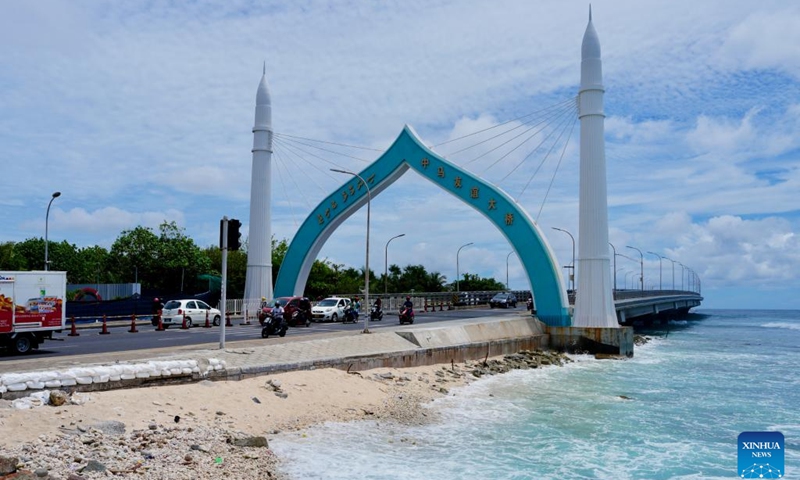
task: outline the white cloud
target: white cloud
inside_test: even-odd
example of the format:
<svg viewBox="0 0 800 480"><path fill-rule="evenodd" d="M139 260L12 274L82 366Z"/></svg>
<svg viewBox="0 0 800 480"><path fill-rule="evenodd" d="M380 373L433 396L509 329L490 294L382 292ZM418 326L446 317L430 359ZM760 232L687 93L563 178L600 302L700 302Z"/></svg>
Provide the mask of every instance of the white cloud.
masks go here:
<svg viewBox="0 0 800 480"><path fill-rule="evenodd" d="M796 8L779 11L751 13L740 23L732 27L719 50L720 60L723 64L731 68L764 70L773 69L783 71L800 78L800 53L796 47L800 42L800 31L797 27L800 22L800 10Z"/></svg>

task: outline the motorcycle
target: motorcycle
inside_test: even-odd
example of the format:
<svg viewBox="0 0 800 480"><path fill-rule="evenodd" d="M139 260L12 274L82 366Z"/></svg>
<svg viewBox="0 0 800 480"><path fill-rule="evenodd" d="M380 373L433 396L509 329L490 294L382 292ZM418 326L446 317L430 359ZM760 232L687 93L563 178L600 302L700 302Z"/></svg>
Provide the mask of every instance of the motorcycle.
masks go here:
<svg viewBox="0 0 800 480"><path fill-rule="evenodd" d="M373 321L381 321L383 317L383 310L378 307L374 304L371 309L370 316L370 320Z"/></svg>
<svg viewBox="0 0 800 480"><path fill-rule="evenodd" d="M307 310L297 309L291 315L292 318L291 323L292 326L297 327L303 325L306 327L310 327L311 323L311 312Z"/></svg>
<svg viewBox="0 0 800 480"><path fill-rule="evenodd" d="M271 335L277 334L281 337L285 336L288 329L288 323L282 318L275 318L275 316L271 314L266 314L261 333L261 338L267 338Z"/></svg>
<svg viewBox="0 0 800 480"><path fill-rule="evenodd" d="M357 323L358 319L358 312L352 307L348 307L344 312L343 324L344 323Z"/></svg>
<svg viewBox="0 0 800 480"><path fill-rule="evenodd" d="M405 323L413 324L414 320L414 313L412 308L404 308L399 312L399 317L400 325L403 325Z"/></svg>

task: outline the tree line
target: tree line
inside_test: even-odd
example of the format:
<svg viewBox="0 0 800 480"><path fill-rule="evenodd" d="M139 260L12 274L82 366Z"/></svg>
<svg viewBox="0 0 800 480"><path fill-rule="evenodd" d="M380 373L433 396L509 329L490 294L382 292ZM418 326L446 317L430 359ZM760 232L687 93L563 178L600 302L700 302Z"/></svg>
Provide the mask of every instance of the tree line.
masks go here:
<svg viewBox="0 0 800 480"><path fill-rule="evenodd" d="M68 284L141 283L143 293L169 294L181 292L198 293L219 288L222 260L221 251L218 246L199 247L175 222L164 222L156 230L141 226L121 232L108 251L102 246L80 247L65 241L48 243L49 270L66 271ZM448 283L446 276L438 272L428 272L423 265L408 265L403 267L393 264L388 267L388 274L375 275L374 270L369 272L371 292L439 292L455 290L455 282ZM304 294L312 299L336 293L356 294L364 289L365 270L334 263L327 259L316 259L312 266ZM40 237L17 242L0 243L0 270L44 270L45 240ZM228 252L227 298L239 298L243 296L246 274L247 254L245 242L241 250ZM504 284L492 278L482 278L478 275L465 273L459 283L460 290L504 290ZM277 241L272 238L273 284L288 248L287 239Z"/></svg>

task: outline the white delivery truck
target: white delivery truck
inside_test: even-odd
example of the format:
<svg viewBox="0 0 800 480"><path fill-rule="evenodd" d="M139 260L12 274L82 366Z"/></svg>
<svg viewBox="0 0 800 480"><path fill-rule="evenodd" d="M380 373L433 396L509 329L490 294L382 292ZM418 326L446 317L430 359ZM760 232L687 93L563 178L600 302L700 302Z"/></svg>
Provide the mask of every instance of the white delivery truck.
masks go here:
<svg viewBox="0 0 800 480"><path fill-rule="evenodd" d="M46 339L52 338L53 332L61 332L66 326L65 304L66 286L66 272L52 271L0 271L0 346L18 354L23 354L35 349Z"/></svg>

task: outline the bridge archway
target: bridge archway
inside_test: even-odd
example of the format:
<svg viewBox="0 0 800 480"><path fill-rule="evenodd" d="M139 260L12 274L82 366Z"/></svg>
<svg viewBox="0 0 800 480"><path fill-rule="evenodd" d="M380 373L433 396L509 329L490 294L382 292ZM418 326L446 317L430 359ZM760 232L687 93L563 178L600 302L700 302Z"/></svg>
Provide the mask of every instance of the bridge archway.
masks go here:
<svg viewBox="0 0 800 480"><path fill-rule="evenodd" d="M530 282L539 319L551 326L567 326L571 324L566 293L562 287L561 274L551 248L537 226L525 211L503 191L443 158L424 146L409 126L406 126L388 150L358 174L368 183L372 197L379 194L399 178L410 168L484 215L508 240L521 262ZM302 224L290 244L276 280L274 292L275 297L302 295L313 263L322 247L336 228L367 202L367 189L357 177L353 177L316 206Z"/></svg>

